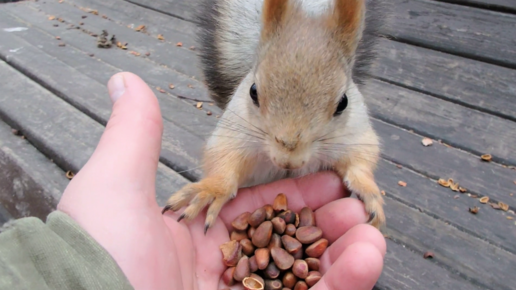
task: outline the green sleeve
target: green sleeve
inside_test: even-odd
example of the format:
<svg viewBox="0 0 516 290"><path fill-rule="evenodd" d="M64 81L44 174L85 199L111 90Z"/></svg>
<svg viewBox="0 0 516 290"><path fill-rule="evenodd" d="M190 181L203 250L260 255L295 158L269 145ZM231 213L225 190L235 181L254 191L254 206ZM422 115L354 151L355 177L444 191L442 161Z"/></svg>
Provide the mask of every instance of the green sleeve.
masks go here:
<svg viewBox="0 0 516 290"><path fill-rule="evenodd" d="M116 290L133 288L117 264L105 249L101 246L73 220L63 212L55 211L48 216L46 224L36 218L30 217L17 220L9 229L0 234L0 290L9 289L32 290L37 289L46 290L71 289L75 290L86 289L103 289Z"/></svg>

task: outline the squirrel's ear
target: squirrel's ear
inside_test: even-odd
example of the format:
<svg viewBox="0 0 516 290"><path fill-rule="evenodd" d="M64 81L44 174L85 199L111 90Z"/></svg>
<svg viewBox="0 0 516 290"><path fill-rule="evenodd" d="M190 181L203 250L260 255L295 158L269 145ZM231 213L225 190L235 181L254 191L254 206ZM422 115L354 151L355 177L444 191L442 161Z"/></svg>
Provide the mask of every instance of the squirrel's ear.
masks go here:
<svg viewBox="0 0 516 290"><path fill-rule="evenodd" d="M355 50L362 35L363 24L365 19L365 0L335 0L335 8L333 17L331 20L342 40L345 43L349 53L354 53Z"/></svg>
<svg viewBox="0 0 516 290"><path fill-rule="evenodd" d="M285 16L288 8L288 4L289 0L264 0L263 4L262 15L262 22L263 26L261 36L263 41L269 39L270 35L274 33L278 27Z"/></svg>

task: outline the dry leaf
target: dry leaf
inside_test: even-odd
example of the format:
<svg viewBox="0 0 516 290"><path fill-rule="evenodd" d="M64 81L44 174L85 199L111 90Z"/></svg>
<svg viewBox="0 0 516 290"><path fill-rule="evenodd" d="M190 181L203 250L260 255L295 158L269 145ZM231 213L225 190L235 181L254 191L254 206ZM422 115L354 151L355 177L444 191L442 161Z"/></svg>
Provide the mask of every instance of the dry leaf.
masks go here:
<svg viewBox="0 0 516 290"><path fill-rule="evenodd" d="M117 42L116 46L117 44L117 48L118 47L125 50L127 49L127 46L121 43L122 42Z"/></svg>
<svg viewBox="0 0 516 290"><path fill-rule="evenodd" d="M459 191L459 184L457 183L453 184L451 184L450 187L451 190L457 192Z"/></svg>
<svg viewBox="0 0 516 290"><path fill-rule="evenodd" d="M130 51L131 54L136 56L140 56L141 54L138 52L134 51Z"/></svg>
<svg viewBox="0 0 516 290"><path fill-rule="evenodd" d="M169 84L169 88L172 89L176 88L175 87L173 84Z"/></svg>
<svg viewBox="0 0 516 290"><path fill-rule="evenodd" d="M460 187L459 186L459 191L462 193L464 193L468 190L466 188Z"/></svg>
<svg viewBox="0 0 516 290"><path fill-rule="evenodd" d="M57 17L54 16L50 16L49 15L48 20L53 20Z"/></svg>
<svg viewBox="0 0 516 290"><path fill-rule="evenodd" d="M481 158L482 160L487 162L491 161L492 157L492 155L490 154L485 154L481 156Z"/></svg>
<svg viewBox="0 0 516 290"><path fill-rule="evenodd" d="M503 211L508 211L509 209L509 205L502 202L498 202L498 204Z"/></svg>
<svg viewBox="0 0 516 290"><path fill-rule="evenodd" d="M381 194L385 196L386 194L387 193L383 190L382 189Z"/></svg>
<svg viewBox="0 0 516 290"><path fill-rule="evenodd" d="M198 109L202 108L203 104L203 102L197 102L196 106Z"/></svg>
<svg viewBox="0 0 516 290"><path fill-rule="evenodd" d="M157 38L160 40L164 40L164 38L162 34L158 34Z"/></svg>
<svg viewBox="0 0 516 290"><path fill-rule="evenodd" d="M67 171L65 175L67 178L71 180L74 176L75 174L71 171Z"/></svg>
<svg viewBox="0 0 516 290"><path fill-rule="evenodd" d="M138 25L140 26L136 27L135 31L139 32L145 29L145 25Z"/></svg>
<svg viewBox="0 0 516 290"><path fill-rule="evenodd" d="M160 92L162 93L166 93L167 92L163 89L159 87L155 88Z"/></svg>
<svg viewBox="0 0 516 290"><path fill-rule="evenodd" d="M479 201L480 203L485 204L489 201L489 197L485 196L479 199Z"/></svg>
<svg viewBox="0 0 516 290"><path fill-rule="evenodd" d="M175 46L182 47L183 43L182 45L182 42L179 42L175 44L177 45Z"/></svg>
<svg viewBox="0 0 516 290"><path fill-rule="evenodd" d="M423 138L422 140L422 144L426 147L431 146L433 143L432 139L428 138Z"/></svg>
<svg viewBox="0 0 516 290"><path fill-rule="evenodd" d="M476 207L470 208L469 207L469 212L473 214L477 214L479 210L479 208L475 206Z"/></svg>
<svg viewBox="0 0 516 290"><path fill-rule="evenodd" d="M448 187L446 188L450 187L451 183L450 185L450 182L444 179L439 179L438 181L439 185L443 186L444 187Z"/></svg>
<svg viewBox="0 0 516 290"><path fill-rule="evenodd" d="M398 184L399 186L406 187L407 185L407 183L403 181L399 181Z"/></svg>

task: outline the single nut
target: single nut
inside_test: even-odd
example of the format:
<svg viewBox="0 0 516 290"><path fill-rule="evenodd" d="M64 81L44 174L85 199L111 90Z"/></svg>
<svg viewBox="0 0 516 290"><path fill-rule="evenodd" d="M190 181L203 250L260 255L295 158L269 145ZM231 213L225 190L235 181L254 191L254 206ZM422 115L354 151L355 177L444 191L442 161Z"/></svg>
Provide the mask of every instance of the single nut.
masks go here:
<svg viewBox="0 0 516 290"><path fill-rule="evenodd" d="M295 235L297 230L295 226L296 225L290 224L288 224L286 228L285 233L286 235L293 236Z"/></svg>
<svg viewBox="0 0 516 290"><path fill-rule="evenodd" d="M270 290L280 290L284 287L281 286L283 286L280 280L278 279L274 280L265 280L265 289Z"/></svg>
<svg viewBox="0 0 516 290"><path fill-rule="evenodd" d="M274 211L278 213L279 212L288 210L287 209L288 203L286 195L282 193L278 194L273 202L272 208L273 206Z"/></svg>
<svg viewBox="0 0 516 290"><path fill-rule="evenodd" d="M262 207L263 208L259 208L252 213L248 218L248 222L251 227L258 227L261 223L265 221L266 217L266 212L264 208Z"/></svg>
<svg viewBox="0 0 516 290"><path fill-rule="evenodd" d="M233 220L232 225L235 230L244 231L246 230L249 224L248 221L248 219L251 214L252 213L246 212L243 213Z"/></svg>
<svg viewBox="0 0 516 290"><path fill-rule="evenodd" d="M301 227L297 229L296 233L296 237L301 243L305 244L309 244L313 243L318 240L322 237L322 230L319 228L315 226L304 226L306 227Z"/></svg>
<svg viewBox="0 0 516 290"><path fill-rule="evenodd" d="M281 248L277 247L273 247L271 250L271 255L277 267L282 270L286 270L293 266L294 261L294 257L288 253L288 252Z"/></svg>
<svg viewBox="0 0 516 290"><path fill-rule="evenodd" d="M302 245L299 241L292 237L287 235L283 235L281 238L283 246L286 250L287 252L291 254L295 254L301 250L302 249Z"/></svg>
<svg viewBox="0 0 516 290"><path fill-rule="evenodd" d="M256 258L256 256L254 255L249 258L249 262L250 272L253 273L257 271L258 271L258 266Z"/></svg>
<svg viewBox="0 0 516 290"><path fill-rule="evenodd" d="M241 240L240 243L242 247L242 251L245 255L250 256L254 253L254 247L252 243L249 239L246 238Z"/></svg>
<svg viewBox="0 0 516 290"><path fill-rule="evenodd" d="M271 240L268 246L269 250L273 248L274 247L281 247L282 245L281 237L277 234L274 233L271 238Z"/></svg>
<svg viewBox="0 0 516 290"><path fill-rule="evenodd" d="M300 227L311 226L315 226L316 224L315 219L315 215L313 211L313 210L308 207L304 207L300 212L299 216L300 218L299 228Z"/></svg>
<svg viewBox="0 0 516 290"><path fill-rule="evenodd" d="M295 260L295 261L292 267L292 271L295 276L301 279L303 279L307 278L309 270L308 268L308 264L303 260Z"/></svg>
<svg viewBox="0 0 516 290"><path fill-rule="evenodd" d="M287 211L282 212L277 216L283 219L284 219L286 224L293 224L294 226L296 219L296 214L290 210L285 210Z"/></svg>
<svg viewBox="0 0 516 290"><path fill-rule="evenodd" d="M250 273L249 260L247 256L243 256L239 261L235 269L233 276L234 280L238 281L242 281L245 277L249 277Z"/></svg>
<svg viewBox="0 0 516 290"><path fill-rule="evenodd" d="M247 232L248 238L251 240L256 230L256 228L254 227L249 227L248 231Z"/></svg>
<svg viewBox="0 0 516 290"><path fill-rule="evenodd" d="M283 277L282 282L284 287L286 288L293 289L298 279L297 278L293 273L289 271L288 273L287 271Z"/></svg>
<svg viewBox="0 0 516 290"><path fill-rule="evenodd" d="M247 277L243 279L242 283L245 289L248 290L263 290L264 288L264 283L254 277Z"/></svg>
<svg viewBox="0 0 516 290"><path fill-rule="evenodd" d="M308 285L303 281L298 281L294 287L294 290L306 290L308 289Z"/></svg>
<svg viewBox="0 0 516 290"><path fill-rule="evenodd" d="M256 249L255 253L256 261L257 266L259 270L263 270L266 268L270 261L270 252L268 248L258 248L260 249Z"/></svg>
<svg viewBox="0 0 516 290"><path fill-rule="evenodd" d="M250 278L253 278L257 280L263 285L265 284L265 282L263 278L258 275L253 273L253 274L250 275Z"/></svg>
<svg viewBox="0 0 516 290"><path fill-rule="evenodd" d="M316 258L308 258L304 260L307 262L309 270L312 271L319 271L320 265L320 260Z"/></svg>
<svg viewBox="0 0 516 290"><path fill-rule="evenodd" d="M280 273L280 271L273 261L265 268L264 274L265 278L271 279L275 279L279 277Z"/></svg>
<svg viewBox="0 0 516 290"><path fill-rule="evenodd" d="M246 231L242 231L234 230L236 231L232 231L231 234L230 239L233 240L240 242L242 240L248 238L247 232Z"/></svg>
<svg viewBox="0 0 516 290"><path fill-rule="evenodd" d="M222 276L222 279L225 285L229 286L233 286L235 283L235 279L234 281L233 276L235 271L235 267L230 267L226 269Z"/></svg>
<svg viewBox="0 0 516 290"><path fill-rule="evenodd" d="M305 280L306 284L310 287L311 287L317 283L321 278L321 273L317 271L312 271L308 273L308 275Z"/></svg>
<svg viewBox="0 0 516 290"><path fill-rule="evenodd" d="M306 248L305 252L309 257L318 258L323 254L326 249L328 245L328 240L323 238L310 245L308 248Z"/></svg>
<svg viewBox="0 0 516 290"><path fill-rule="evenodd" d="M274 217L271 221L273 224L274 232L281 235L282 234L285 232L286 226L285 220L279 217Z"/></svg>
<svg viewBox="0 0 516 290"><path fill-rule="evenodd" d="M224 264L228 267L236 266L242 255L242 247L240 243L236 241L232 240L223 244L219 247L221 249L223 256L223 260Z"/></svg>
<svg viewBox="0 0 516 290"><path fill-rule="evenodd" d="M266 220L272 220L272 219L274 216L274 210L272 206L268 204L262 207L265 209L266 215Z"/></svg>
<svg viewBox="0 0 516 290"><path fill-rule="evenodd" d="M252 242L256 247L261 248L266 247L269 243L272 235L272 231L273 227L271 222L269 221L265 221L257 228L252 238Z"/></svg>

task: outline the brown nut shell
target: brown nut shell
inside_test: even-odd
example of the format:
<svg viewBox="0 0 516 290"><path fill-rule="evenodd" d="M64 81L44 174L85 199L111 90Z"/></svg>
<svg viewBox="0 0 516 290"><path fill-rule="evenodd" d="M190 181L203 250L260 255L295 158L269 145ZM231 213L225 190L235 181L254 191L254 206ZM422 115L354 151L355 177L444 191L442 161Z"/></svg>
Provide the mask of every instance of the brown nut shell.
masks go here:
<svg viewBox="0 0 516 290"><path fill-rule="evenodd" d="M319 258L324 252L327 249L328 245L328 240L323 238L319 240L313 243L313 244L306 248L305 252L307 256L314 258Z"/></svg>
<svg viewBox="0 0 516 290"><path fill-rule="evenodd" d="M282 270L286 270L293 266L294 261L294 257L282 248L275 247L271 249L271 255L277 267Z"/></svg>
<svg viewBox="0 0 516 290"><path fill-rule="evenodd" d="M300 211L299 216L300 220L299 225L299 227L311 226L315 226L316 225L315 218L315 214L312 209L308 207L305 207Z"/></svg>
<svg viewBox="0 0 516 290"><path fill-rule="evenodd" d="M256 261L257 266L259 270L264 270L268 265L270 261L270 252L268 248L258 248L260 249L256 249L255 253Z"/></svg>
<svg viewBox="0 0 516 290"><path fill-rule="evenodd" d="M257 277L247 277L243 279L242 284L246 290L263 290L264 288L263 278L261 281L257 279L255 278Z"/></svg>
<svg viewBox="0 0 516 290"><path fill-rule="evenodd" d="M282 193L281 193L277 195L273 202L273 204L272 206L275 212L287 211L288 203L286 195Z"/></svg>
<svg viewBox="0 0 516 290"><path fill-rule="evenodd" d="M253 227L249 227L247 231L248 239L252 240L252 238L256 230L257 229Z"/></svg>
<svg viewBox="0 0 516 290"><path fill-rule="evenodd" d="M240 243L242 247L242 251L245 255L250 256L253 254L255 249L252 243L249 239L246 238L241 240Z"/></svg>
<svg viewBox="0 0 516 290"><path fill-rule="evenodd" d="M240 243L236 241L233 240L225 243L220 246L221 251L223 256L223 263L228 267L236 266L242 255L242 247Z"/></svg>
<svg viewBox="0 0 516 290"><path fill-rule="evenodd" d="M294 287L293 290L306 290L308 289L308 285L303 281L298 281Z"/></svg>
<svg viewBox="0 0 516 290"><path fill-rule="evenodd" d="M234 271L235 271L235 267L229 267L229 269L228 267L224 273L223 272L222 279L225 285L229 286L233 286L235 284L235 280L233 279Z"/></svg>
<svg viewBox="0 0 516 290"><path fill-rule="evenodd" d="M250 272L253 273L257 271L258 271L258 265L256 260L256 256L254 255L249 258L249 262Z"/></svg>
<svg viewBox="0 0 516 290"><path fill-rule="evenodd" d="M306 227L301 227L297 229L296 233L296 237L301 243L305 244L309 244L313 243L318 240L321 239L322 235L323 234L321 229L315 226L304 226Z"/></svg>
<svg viewBox="0 0 516 290"><path fill-rule="evenodd" d="M306 284L310 287L314 286L321 278L322 277L320 272L316 271L312 271L310 272L309 272L307 277L305 280Z"/></svg>
<svg viewBox="0 0 516 290"><path fill-rule="evenodd" d="M280 235L281 235L285 232L286 226L285 220L279 217L274 217L271 221L273 225L274 231L276 233Z"/></svg>
<svg viewBox="0 0 516 290"><path fill-rule="evenodd" d="M279 277L280 273L280 268L279 270L273 261L272 263L271 261L264 271L264 274L265 278L271 279L275 279Z"/></svg>
<svg viewBox="0 0 516 290"><path fill-rule="evenodd" d="M246 231L241 231L235 230L231 232L230 239L233 240L238 241L238 242L244 239L248 238L247 233Z"/></svg>
<svg viewBox="0 0 516 290"><path fill-rule="evenodd" d="M248 222L248 218L252 214L248 212L244 212L234 219L232 223L232 227L236 230L241 231L245 231L247 228L249 224Z"/></svg>
<svg viewBox="0 0 516 290"><path fill-rule="evenodd" d="M278 234L274 233L271 238L270 242L268 246L269 250L273 248L274 247L281 247L282 245L281 237Z"/></svg>
<svg viewBox="0 0 516 290"><path fill-rule="evenodd" d="M267 247L270 241L272 234L273 226L271 222L269 221L265 221L257 228L252 238L252 241L253 245L259 248Z"/></svg>
<svg viewBox="0 0 516 290"><path fill-rule="evenodd" d="M261 223L265 221L266 217L266 212L264 208L262 207L263 208L259 208L252 213L248 218L248 222L251 227L258 227Z"/></svg>
<svg viewBox="0 0 516 290"><path fill-rule="evenodd" d="M298 251L297 253L293 254L293 256L296 260L299 259L303 259L304 253L302 250Z"/></svg>
<svg viewBox="0 0 516 290"><path fill-rule="evenodd" d="M296 239L292 237L287 235L283 235L281 238L283 246L287 252L294 255L302 249L302 244Z"/></svg>
<svg viewBox="0 0 516 290"><path fill-rule="evenodd" d="M250 276L250 277L255 279L258 280L263 286L265 283L265 282L263 278L256 274L252 273Z"/></svg>
<svg viewBox="0 0 516 290"><path fill-rule="evenodd" d="M266 215L266 220L272 220L272 219L274 216L274 210L272 206L273 205L268 204L262 207L265 209Z"/></svg>
<svg viewBox="0 0 516 290"><path fill-rule="evenodd" d="M308 275L309 270L306 261L302 260L295 260L295 261L292 267L292 273L297 277L301 279L305 279Z"/></svg>
<svg viewBox="0 0 516 290"><path fill-rule="evenodd" d="M249 277L250 275L249 259L247 256L243 256L239 261L236 267L233 275L233 279L236 281L242 281L245 277Z"/></svg>
<svg viewBox="0 0 516 290"><path fill-rule="evenodd" d="M284 287L286 288L290 288L290 289L294 288L294 287L298 280L298 278L290 271L284 274L282 281Z"/></svg>
<svg viewBox="0 0 516 290"><path fill-rule="evenodd" d="M291 224L288 224L285 231L285 234L289 236L294 236L296 233L297 229L296 229L295 225Z"/></svg>
<svg viewBox="0 0 516 290"><path fill-rule="evenodd" d="M295 227L296 215L296 214L290 210L286 210L286 211L280 213L277 217L284 219L286 224L293 224Z"/></svg>
<svg viewBox="0 0 516 290"><path fill-rule="evenodd" d="M280 290L284 287L282 287L282 282L278 279L274 279L276 280L265 280L265 289L268 290Z"/></svg>
<svg viewBox="0 0 516 290"><path fill-rule="evenodd" d="M320 267L320 260L317 258L308 258L304 260L307 262L310 271L319 271Z"/></svg>

